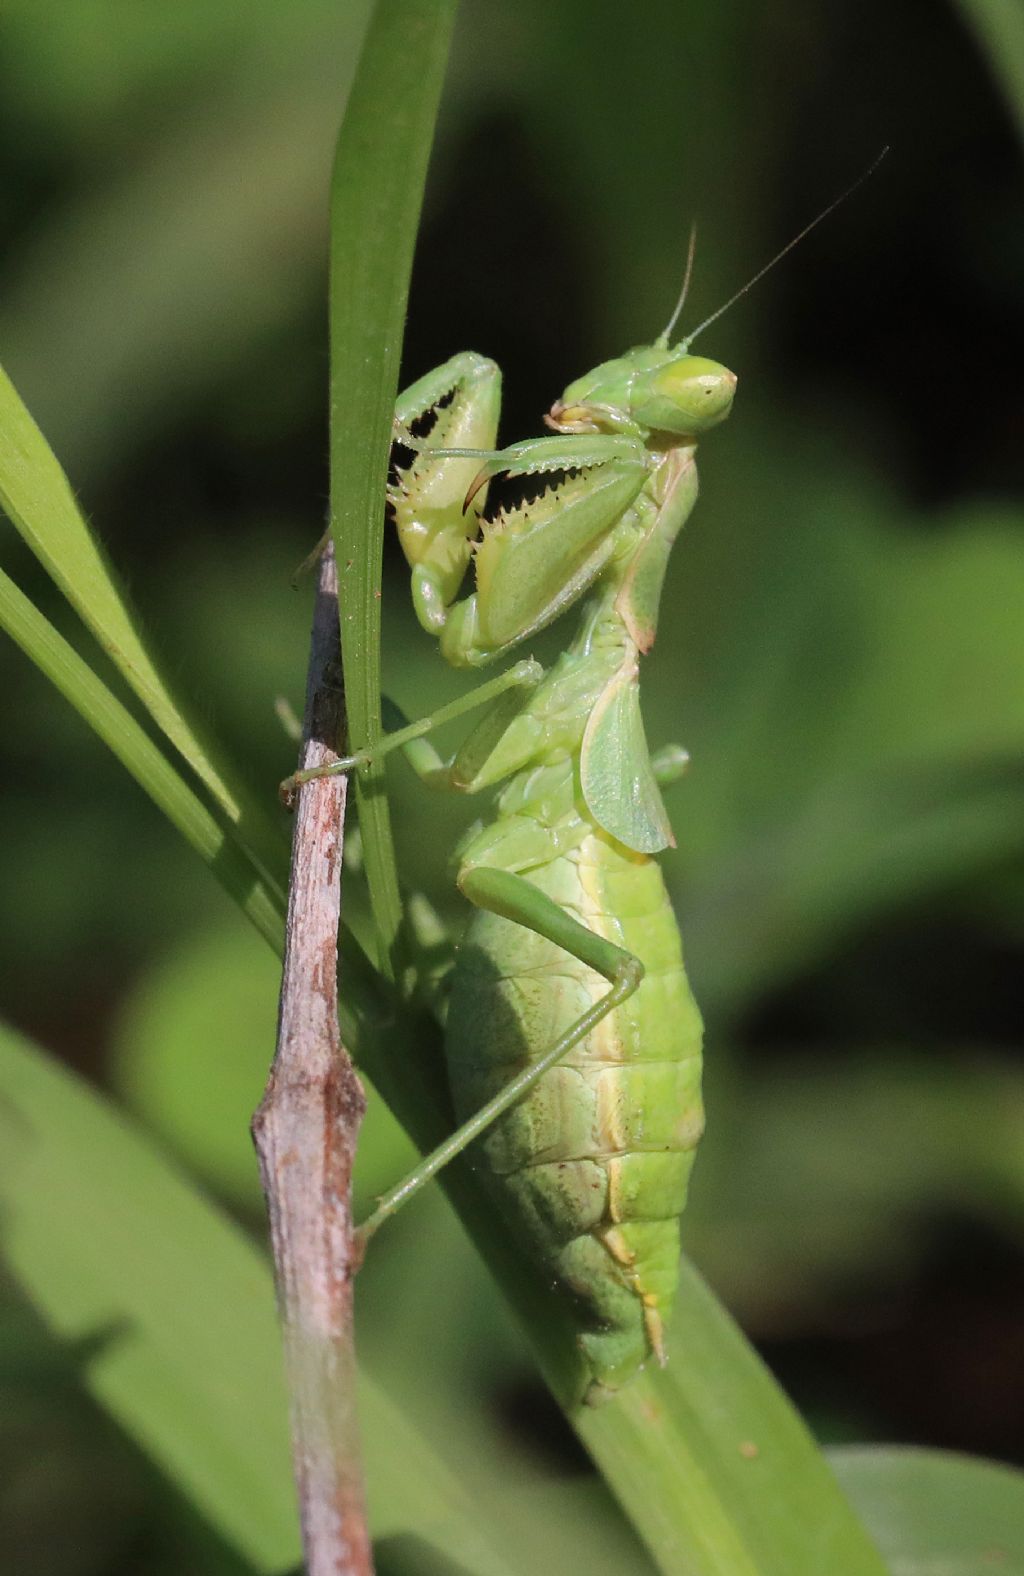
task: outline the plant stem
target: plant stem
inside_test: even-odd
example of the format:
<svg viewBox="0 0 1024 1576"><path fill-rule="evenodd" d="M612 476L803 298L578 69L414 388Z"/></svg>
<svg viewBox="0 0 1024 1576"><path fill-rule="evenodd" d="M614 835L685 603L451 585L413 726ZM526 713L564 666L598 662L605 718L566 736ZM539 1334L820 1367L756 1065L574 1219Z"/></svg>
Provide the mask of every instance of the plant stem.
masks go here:
<svg viewBox="0 0 1024 1576"><path fill-rule="evenodd" d="M358 1262L352 1231L351 1178L356 1139L365 1109L365 1095L339 1037L337 986L337 952L346 779L338 775L318 778L301 789L295 819L277 1050L266 1091L252 1123L269 1215L290 1393L293 1455L308 1576L371 1576L372 1564L356 1424L352 1281ZM321 560L313 623L300 768L310 768L333 761L342 726L343 696L323 680L339 659L337 577L333 550L328 546Z"/></svg>

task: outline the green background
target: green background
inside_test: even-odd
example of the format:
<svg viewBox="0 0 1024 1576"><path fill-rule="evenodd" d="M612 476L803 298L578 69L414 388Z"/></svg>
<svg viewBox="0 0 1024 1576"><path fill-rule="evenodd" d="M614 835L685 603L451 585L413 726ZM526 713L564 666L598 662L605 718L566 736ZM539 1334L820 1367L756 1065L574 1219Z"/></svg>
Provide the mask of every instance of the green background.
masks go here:
<svg viewBox="0 0 1024 1576"><path fill-rule="evenodd" d="M708 1125L685 1227L686 1246L826 1440L894 1439L1020 1459L1024 1089L1018 1045L1024 815L1024 544L1020 528L1024 285L1021 59L1005 34L972 30L973 7L836 3L502 6L465 0L446 89L410 303L406 377L465 347L494 356L505 368L505 438L525 437L569 378L661 328L678 287L690 218L700 221L691 323L713 309L888 143L891 155L871 182L700 342L740 375L735 415L702 446L703 497L673 560L658 645L643 676L649 737L683 739L694 765L669 802L680 847L667 863L695 987L708 1021ZM184 3L165 8L91 1L9 6L0 25L0 357L51 442L179 681L233 746L268 805L294 754L274 715L275 698L301 699L311 596L289 578L321 530L326 497L326 187L340 101L365 20L362 6ZM103 749L10 645L1 646L0 1008L11 1022L116 1093L247 1224L262 1220L247 1126L273 1046L276 963ZM533 1374L524 1345L436 1191L382 1235L360 1285L360 1349L371 1371L428 1431L441 1429L471 1483L575 1477L612 1569L627 1569L629 1533L587 1498L586 1464ZM74 1350L59 1354L13 1289L4 1301L1 1544L28 1573L236 1570L235 1558L78 1389ZM413 716L460 689L407 615L404 568L391 551L384 593L386 687ZM457 919L444 859L468 812L426 803L401 765L393 773L401 870ZM409 1151L375 1106L360 1159L363 1198L400 1173ZM0 561L76 643L80 634L10 530L0 533ZM565 1568L584 1556L563 1528Z"/></svg>

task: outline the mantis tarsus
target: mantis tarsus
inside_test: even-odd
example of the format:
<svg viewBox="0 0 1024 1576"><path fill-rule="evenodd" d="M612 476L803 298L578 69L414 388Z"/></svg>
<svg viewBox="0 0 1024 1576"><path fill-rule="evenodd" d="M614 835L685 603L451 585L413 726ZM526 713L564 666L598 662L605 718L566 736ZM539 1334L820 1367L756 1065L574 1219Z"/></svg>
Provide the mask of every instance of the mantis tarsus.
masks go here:
<svg viewBox="0 0 1024 1576"><path fill-rule="evenodd" d="M661 591L671 547L697 499L697 439L729 415L737 379L723 364L691 354L690 342L723 308L672 349L666 333L572 382L545 418L551 434L496 450L501 375L495 363L470 351L453 357L398 396L389 501L411 574L417 620L455 667L480 667L510 652L578 603L577 633L547 673L530 658L431 716L385 736L376 755L401 747L423 782L469 794L503 784L492 821L473 828L456 851L459 889L475 908L453 969L444 1040L459 1130L386 1199L363 1228L365 1234L469 1142L479 1137L485 1172L515 1228L574 1304L590 1402L608 1398L651 1357L665 1361L664 1329L678 1281L680 1217L703 1118L700 1090L701 1019L684 974L680 937L655 856L674 842L658 788L678 778L688 759L679 745L648 752L639 706L639 660L654 644ZM483 717L447 763L424 737L431 728L477 706ZM541 479L533 499L486 513L487 484L497 476ZM369 758L357 752L334 769L356 769ZM472 560L476 590L458 599Z"/></svg>

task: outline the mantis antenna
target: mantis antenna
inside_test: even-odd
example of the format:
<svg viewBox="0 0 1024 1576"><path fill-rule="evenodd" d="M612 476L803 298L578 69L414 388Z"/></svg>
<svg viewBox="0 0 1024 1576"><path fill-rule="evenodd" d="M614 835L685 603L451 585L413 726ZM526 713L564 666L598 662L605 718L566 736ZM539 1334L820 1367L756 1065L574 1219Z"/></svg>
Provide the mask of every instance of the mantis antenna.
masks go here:
<svg viewBox="0 0 1024 1576"><path fill-rule="evenodd" d="M875 172L890 150L887 144L863 173L859 176L806 225L719 308L706 318L679 344L679 351L686 351L698 335L719 318L757 283L801 241L825 219L860 188ZM678 308L669 329L674 325L678 312Z"/></svg>
<svg viewBox="0 0 1024 1576"><path fill-rule="evenodd" d="M675 327L686 301L694 264L697 231L697 224L695 219L690 229L686 264L682 286L676 305L667 326L654 342L655 348L667 348L670 336Z"/></svg>

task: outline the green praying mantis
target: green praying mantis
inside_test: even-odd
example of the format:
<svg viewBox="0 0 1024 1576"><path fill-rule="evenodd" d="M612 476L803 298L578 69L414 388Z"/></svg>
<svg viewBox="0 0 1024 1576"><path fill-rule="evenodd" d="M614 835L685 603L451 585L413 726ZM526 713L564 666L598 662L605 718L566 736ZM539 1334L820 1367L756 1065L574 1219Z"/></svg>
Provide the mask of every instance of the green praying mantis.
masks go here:
<svg viewBox="0 0 1024 1576"><path fill-rule="evenodd" d="M424 784L471 795L501 786L492 820L473 828L456 851L458 887L474 910L453 967L445 1024L446 1058L459 1129L383 1201L362 1229L364 1237L454 1155L478 1138L483 1170L508 1222L573 1304L589 1403L612 1397L652 1357L663 1364L680 1258L679 1224L703 1119L700 1083L702 1022L685 975L680 937L656 856L675 842L659 790L682 775L688 756L678 744L649 752L639 707L639 664L654 645L662 587L671 550L697 499L697 441L728 417L738 380L723 364L691 353L692 341L837 205L843 193L697 330L672 347L669 342L690 282L693 239L677 312L657 341L602 364L569 385L545 417L548 435L496 449L501 374L493 361L472 352L457 355L404 390L396 404L389 505L412 576L412 600L419 623L455 667L479 668L512 652L571 608L579 608L575 634L547 673L530 657L431 716L385 736L374 755L401 748ZM443 760L424 735L434 727L478 706L483 716L451 759ZM488 484L498 476L531 479L532 500L487 511ZM370 758L358 752L325 770L356 770ZM288 779L288 792L325 768ZM472 563L476 589L459 596Z"/></svg>

